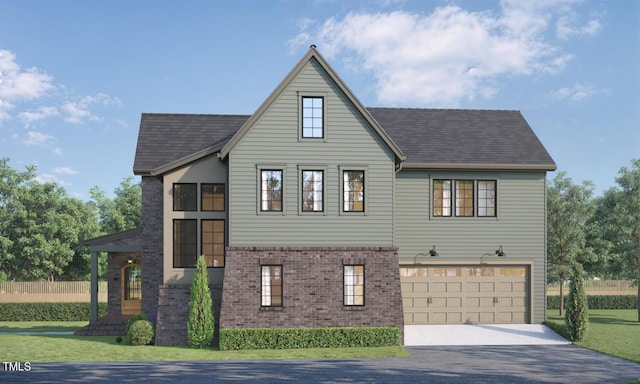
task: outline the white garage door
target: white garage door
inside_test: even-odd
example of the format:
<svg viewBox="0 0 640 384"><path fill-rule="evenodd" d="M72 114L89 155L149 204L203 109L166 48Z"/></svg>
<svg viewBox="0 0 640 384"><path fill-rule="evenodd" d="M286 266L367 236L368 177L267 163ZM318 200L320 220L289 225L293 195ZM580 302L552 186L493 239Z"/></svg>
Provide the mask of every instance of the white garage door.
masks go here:
<svg viewBox="0 0 640 384"><path fill-rule="evenodd" d="M490 323L500 324L529 323L529 272L527 266L470 266L402 266L400 269L405 325L441 324Z"/></svg>

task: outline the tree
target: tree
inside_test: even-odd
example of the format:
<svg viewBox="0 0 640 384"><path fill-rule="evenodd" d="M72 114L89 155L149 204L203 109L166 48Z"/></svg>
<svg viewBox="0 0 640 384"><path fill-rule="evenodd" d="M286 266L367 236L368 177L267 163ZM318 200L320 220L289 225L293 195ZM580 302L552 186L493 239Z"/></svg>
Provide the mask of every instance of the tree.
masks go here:
<svg viewBox="0 0 640 384"><path fill-rule="evenodd" d="M599 218L599 224L603 228L602 239L608 244L609 250L614 256L608 265L612 273L617 273L623 277L635 279L640 283L640 159L632 159L630 168L622 167L619 172L619 176L615 179L618 185L606 191L598 209L602 212ZM638 319L640 323L640 284L638 284L639 295Z"/></svg>
<svg viewBox="0 0 640 384"><path fill-rule="evenodd" d="M112 199L106 196L106 193L97 186L91 187L90 194L93 200L92 204L97 208L103 233L109 234L135 228L140 226L141 208L141 187L140 183L134 183L134 178L131 176L123 179L120 184L114 191L114 198Z"/></svg>
<svg viewBox="0 0 640 384"><path fill-rule="evenodd" d="M189 316L187 326L189 344L194 347L202 348L211 344L214 334L214 321L207 268L205 259L203 255L198 257L196 268L196 272L193 279L190 296L189 309Z"/></svg>
<svg viewBox="0 0 640 384"><path fill-rule="evenodd" d="M587 332L588 324L588 306L586 294L584 286L584 273L582 269L579 265L574 265L570 285L570 292L568 298L568 305L566 313L565 320L570 339L573 341L581 341Z"/></svg>
<svg viewBox="0 0 640 384"><path fill-rule="evenodd" d="M564 310L564 300L563 283L571 275L571 271L579 265L581 269L583 264L594 261L598 256L586 245L586 223L593 213L595 206L592 198L593 186L591 182L586 181L581 185L576 185L567 177L565 172L559 172L552 181L547 192L547 240L548 274L549 281L560 281L560 313L562 317Z"/></svg>

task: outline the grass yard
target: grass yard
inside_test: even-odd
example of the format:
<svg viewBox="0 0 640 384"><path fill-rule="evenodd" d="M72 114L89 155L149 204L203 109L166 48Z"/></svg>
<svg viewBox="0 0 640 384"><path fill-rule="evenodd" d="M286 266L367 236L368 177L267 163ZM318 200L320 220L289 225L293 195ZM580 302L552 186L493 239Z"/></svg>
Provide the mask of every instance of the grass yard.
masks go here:
<svg viewBox="0 0 640 384"><path fill-rule="evenodd" d="M583 341L574 343L579 346L640 363L640 324L637 320L637 310L633 309L629 310L589 310L589 324L586 336ZM558 312L554 310L549 310L546 324L557 332L562 333L562 329L565 325L564 318L557 315Z"/></svg>
<svg viewBox="0 0 640 384"><path fill-rule="evenodd" d="M220 351L216 349L197 349L186 347L133 346L128 344L126 340L121 344L116 343L116 336L93 336L53 335L0 335L0 360L5 361L53 362L133 361L167 361L190 360L251 360L274 359L308 359L331 358L342 359L361 358L396 357L406 356L410 354L402 347L352 348L327 348L284 350L260 350ZM87 324L86 322L0 322L0 332L16 332L73 331Z"/></svg>

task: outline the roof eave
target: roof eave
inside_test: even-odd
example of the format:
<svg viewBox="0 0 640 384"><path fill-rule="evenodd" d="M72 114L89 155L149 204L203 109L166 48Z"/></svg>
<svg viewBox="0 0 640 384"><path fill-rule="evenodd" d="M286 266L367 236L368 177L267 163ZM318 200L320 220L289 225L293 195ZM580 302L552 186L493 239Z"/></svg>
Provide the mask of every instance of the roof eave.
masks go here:
<svg viewBox="0 0 640 384"><path fill-rule="evenodd" d="M446 170L505 170L528 171L555 171L558 167L554 164L509 164L487 163L415 163L405 162L402 166L403 169L423 169Z"/></svg>

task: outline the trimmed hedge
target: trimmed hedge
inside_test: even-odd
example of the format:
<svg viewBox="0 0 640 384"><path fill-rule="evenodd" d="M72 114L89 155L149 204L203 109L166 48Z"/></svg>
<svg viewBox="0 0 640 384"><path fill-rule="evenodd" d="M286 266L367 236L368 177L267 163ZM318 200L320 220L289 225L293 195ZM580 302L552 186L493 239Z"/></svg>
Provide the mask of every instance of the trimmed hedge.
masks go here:
<svg viewBox="0 0 640 384"><path fill-rule="evenodd" d="M73 302L69 303L53 302L47 302L43 303L0 303L0 321L89 321L91 316L90 303L83 303ZM107 303L100 302L98 305L98 317L103 316L107 314Z"/></svg>
<svg viewBox="0 0 640 384"><path fill-rule="evenodd" d="M329 328L243 328L221 329L219 333L219 350L264 349L328 348L399 346L402 344L401 328L393 327L333 327Z"/></svg>
<svg viewBox="0 0 640 384"><path fill-rule="evenodd" d="M593 296L587 296L588 308L591 309L638 309L638 302L637 295L595 295ZM559 296L547 296L547 310L559 310L560 301ZM567 308L567 299L568 295L565 295L565 308Z"/></svg>

